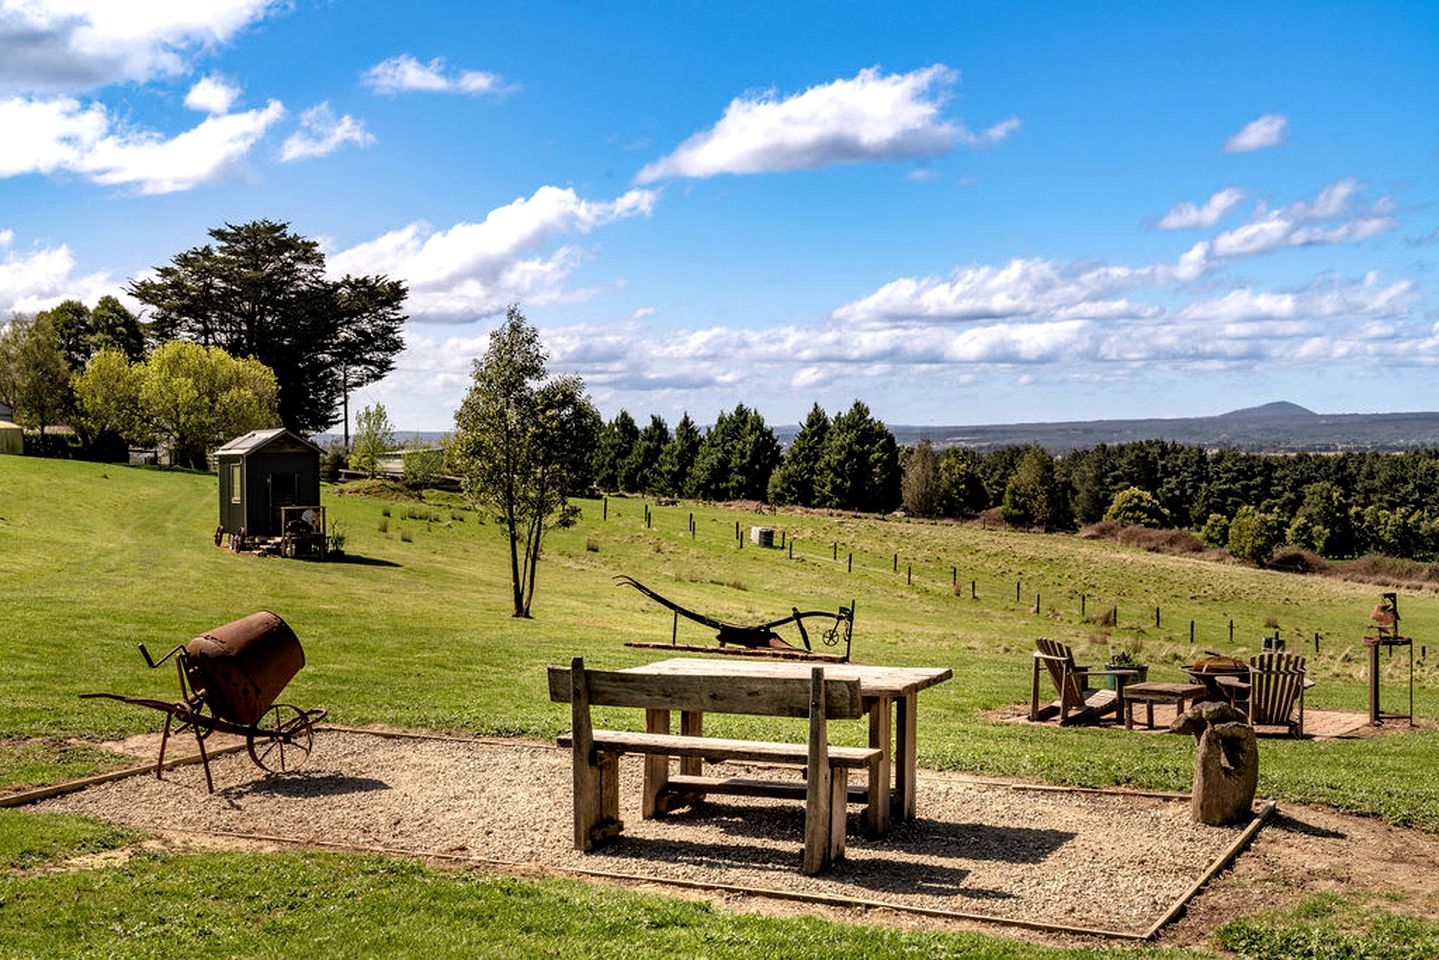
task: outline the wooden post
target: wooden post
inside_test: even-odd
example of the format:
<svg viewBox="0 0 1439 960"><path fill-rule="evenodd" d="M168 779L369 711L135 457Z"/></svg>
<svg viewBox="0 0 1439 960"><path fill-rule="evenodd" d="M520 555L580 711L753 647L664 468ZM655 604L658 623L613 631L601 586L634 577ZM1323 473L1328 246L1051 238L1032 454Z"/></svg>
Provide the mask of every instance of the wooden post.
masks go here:
<svg viewBox="0 0 1439 960"><path fill-rule="evenodd" d="M912 693L897 699L896 706L895 783L898 811L891 810L891 815L907 820L915 817L916 810L915 769L916 745L916 718L917 694Z"/></svg>
<svg viewBox="0 0 1439 960"><path fill-rule="evenodd" d="M1033 613L1038 616L1041 611L1041 595L1038 591L1036 594L1036 599Z"/></svg>
<svg viewBox="0 0 1439 960"><path fill-rule="evenodd" d="M1232 645L1234 636L1234 623L1231 617L1228 624L1229 637L1229 641Z"/></svg>
<svg viewBox="0 0 1439 960"><path fill-rule="evenodd" d="M832 559L837 561L837 541L832 544Z"/></svg>
<svg viewBox="0 0 1439 960"><path fill-rule="evenodd" d="M1082 592L1080 596L1081 604L1081 618L1084 618L1086 614L1086 595Z"/></svg>
<svg viewBox="0 0 1439 960"><path fill-rule="evenodd" d="M1195 621L1191 619L1189 626L1189 641L1191 645L1194 643L1195 635Z"/></svg>
<svg viewBox="0 0 1439 960"><path fill-rule="evenodd" d="M699 712L687 711L681 711L681 735L686 736L703 737L703 714ZM702 776L703 758L696 757L680 758L680 773L689 776Z"/></svg>
<svg viewBox="0 0 1439 960"><path fill-rule="evenodd" d="M668 783L669 775L669 757L660 755L646 755L644 762L644 783L642 795L642 815L644 819L654 819L658 813L667 812L660 809L659 797ZM646 732L654 734L669 734L671 717L668 709L646 709Z"/></svg>
<svg viewBox="0 0 1439 960"><path fill-rule="evenodd" d="M912 586L912 565L907 565L907 584Z"/></svg>
<svg viewBox="0 0 1439 960"><path fill-rule="evenodd" d="M779 532L781 532L781 539L780 548L783 549L786 547L787 535L786 537L787 531L783 529Z"/></svg>
<svg viewBox="0 0 1439 960"><path fill-rule="evenodd" d="M1155 627L1159 628L1161 625L1160 607L1156 605L1155 610Z"/></svg>
<svg viewBox="0 0 1439 960"><path fill-rule="evenodd" d="M952 566L952 587L957 587L957 567Z"/></svg>
<svg viewBox="0 0 1439 960"><path fill-rule="evenodd" d="M976 584L976 580L972 579L971 582L971 600L977 599Z"/></svg>
<svg viewBox="0 0 1439 960"><path fill-rule="evenodd" d="M594 848L594 828L599 827L601 798L599 770L590 762L593 748L593 735L590 717L588 688L583 657L572 658L571 676L573 792L574 842L576 849L588 851Z"/></svg>
<svg viewBox="0 0 1439 960"><path fill-rule="evenodd" d="M678 611L674 611L673 615L672 630L672 645L677 644L677 635Z"/></svg>
<svg viewBox="0 0 1439 960"><path fill-rule="evenodd" d="M881 750L881 760L872 767L868 790L869 797L866 812L865 830L869 836L878 837L888 833L892 825L891 800L891 789L893 760L892 739L892 699L879 697L871 706L868 713L869 738L867 746Z"/></svg>
<svg viewBox="0 0 1439 960"><path fill-rule="evenodd" d="M608 503L608 499L606 495L603 499L603 512L602 519L607 521Z"/></svg>
<svg viewBox="0 0 1439 960"><path fill-rule="evenodd" d="M1021 590L1021 586L1020 581L1016 581L1015 590L1015 602L1018 603L1020 602Z"/></svg>
<svg viewBox="0 0 1439 960"><path fill-rule="evenodd" d="M740 521L736 519L735 524L735 535L737 540L741 540Z"/></svg>
<svg viewBox="0 0 1439 960"><path fill-rule="evenodd" d="M793 560L793 553L794 541L788 541L788 559Z"/></svg>
<svg viewBox="0 0 1439 960"><path fill-rule="evenodd" d="M831 850L832 796L830 779L832 772L827 755L828 742L825 703L824 671L822 667L813 667L811 673L811 700L809 710L809 734L806 779L805 838L802 871L807 874L817 873L828 865Z"/></svg>
<svg viewBox="0 0 1439 960"><path fill-rule="evenodd" d="M847 572L852 572L852 564L853 556L852 552L847 555Z"/></svg>
<svg viewBox="0 0 1439 960"><path fill-rule="evenodd" d="M892 561L892 572L897 572L897 553L894 553Z"/></svg>

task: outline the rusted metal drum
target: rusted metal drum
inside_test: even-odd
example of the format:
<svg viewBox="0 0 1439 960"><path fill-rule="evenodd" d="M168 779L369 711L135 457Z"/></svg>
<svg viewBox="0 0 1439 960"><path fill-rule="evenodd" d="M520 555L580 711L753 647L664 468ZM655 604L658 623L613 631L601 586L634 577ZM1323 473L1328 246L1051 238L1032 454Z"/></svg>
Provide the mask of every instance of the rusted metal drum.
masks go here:
<svg viewBox="0 0 1439 960"><path fill-rule="evenodd" d="M238 724L251 725L259 721L287 684L304 665L304 655L296 633L277 615L268 611L260 611L195 637L186 646L190 686L198 693L201 689L216 716Z"/></svg>

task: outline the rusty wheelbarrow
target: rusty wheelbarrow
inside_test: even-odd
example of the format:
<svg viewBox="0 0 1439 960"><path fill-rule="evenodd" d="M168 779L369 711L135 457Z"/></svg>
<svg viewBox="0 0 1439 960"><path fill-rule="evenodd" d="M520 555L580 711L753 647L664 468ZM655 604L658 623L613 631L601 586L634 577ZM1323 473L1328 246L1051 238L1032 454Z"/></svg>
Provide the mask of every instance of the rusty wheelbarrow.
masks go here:
<svg viewBox="0 0 1439 960"><path fill-rule="evenodd" d="M169 734L190 729L195 737L210 793L214 788L204 740L216 731L245 737L250 760L266 772L289 773L299 769L312 751L314 724L326 715L325 709L304 710L275 700L304 664L304 655L295 632L275 613L260 611L202 634L174 648L156 662L142 643L139 650L151 669L175 657L179 679L180 700L166 701L107 693L82 693L81 698L107 698L167 713L156 768L157 779L162 773Z"/></svg>

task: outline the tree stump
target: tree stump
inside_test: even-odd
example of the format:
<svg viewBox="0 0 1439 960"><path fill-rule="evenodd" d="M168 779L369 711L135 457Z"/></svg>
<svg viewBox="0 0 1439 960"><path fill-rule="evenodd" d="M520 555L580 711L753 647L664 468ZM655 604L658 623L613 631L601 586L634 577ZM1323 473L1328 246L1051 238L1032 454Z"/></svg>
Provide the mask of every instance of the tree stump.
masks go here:
<svg viewBox="0 0 1439 960"><path fill-rule="evenodd" d="M1218 826L1244 822L1251 818L1258 777L1258 754L1256 737L1244 714L1227 704L1207 702L1198 704L1176 719L1170 728L1170 732L1194 734L1197 742L1191 804L1191 817L1195 822Z"/></svg>

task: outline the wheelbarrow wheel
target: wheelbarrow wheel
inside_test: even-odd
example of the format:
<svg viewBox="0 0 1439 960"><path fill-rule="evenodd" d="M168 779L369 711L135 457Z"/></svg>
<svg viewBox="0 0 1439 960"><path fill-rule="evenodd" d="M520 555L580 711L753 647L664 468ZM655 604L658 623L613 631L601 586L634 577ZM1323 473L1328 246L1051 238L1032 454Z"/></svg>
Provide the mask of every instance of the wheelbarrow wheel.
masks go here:
<svg viewBox="0 0 1439 960"><path fill-rule="evenodd" d="M247 750L253 762L262 769L274 773L288 773L299 769L310 756L313 740L313 725L308 713L288 704L274 704L262 717L247 738Z"/></svg>

